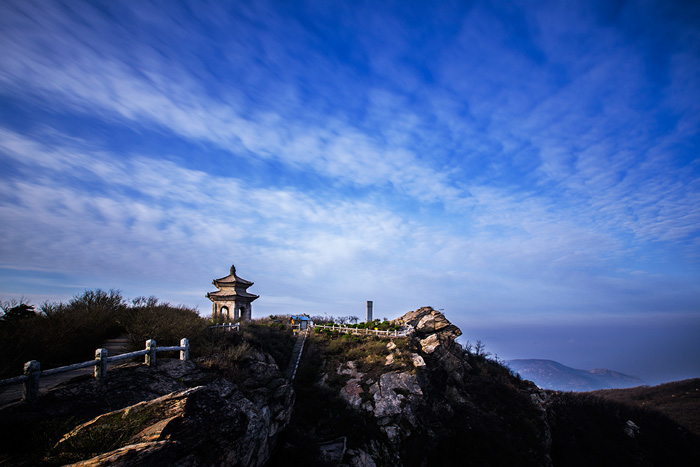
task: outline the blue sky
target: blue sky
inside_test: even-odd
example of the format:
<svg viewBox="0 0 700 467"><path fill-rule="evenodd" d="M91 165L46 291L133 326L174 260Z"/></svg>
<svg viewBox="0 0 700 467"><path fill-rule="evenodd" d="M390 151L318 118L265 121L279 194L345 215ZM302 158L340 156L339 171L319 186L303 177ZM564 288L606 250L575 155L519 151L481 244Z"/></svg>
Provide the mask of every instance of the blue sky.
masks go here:
<svg viewBox="0 0 700 467"><path fill-rule="evenodd" d="M609 367L655 381L700 376L700 5L695 2L335 2L5 1L0 9L0 299L65 300L88 288L121 289L126 296L151 295L211 312L205 295L234 262L241 276L255 282L254 315L303 312L363 316L366 299L374 301L375 315L392 318L427 304L444 311L472 341L480 339L501 358L549 358L580 368Z"/></svg>

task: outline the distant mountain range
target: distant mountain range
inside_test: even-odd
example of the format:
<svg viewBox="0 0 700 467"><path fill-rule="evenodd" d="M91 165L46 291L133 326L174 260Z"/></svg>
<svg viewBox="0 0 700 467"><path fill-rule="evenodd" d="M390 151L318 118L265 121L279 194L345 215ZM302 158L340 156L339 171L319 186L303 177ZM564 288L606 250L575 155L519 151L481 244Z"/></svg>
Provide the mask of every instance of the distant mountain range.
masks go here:
<svg viewBox="0 0 700 467"><path fill-rule="evenodd" d="M532 381L541 388L565 391L591 391L600 389L627 388L639 386L646 384L642 379L607 369L584 370L571 368L555 361L536 359L516 359L507 361L508 366L522 377Z"/></svg>

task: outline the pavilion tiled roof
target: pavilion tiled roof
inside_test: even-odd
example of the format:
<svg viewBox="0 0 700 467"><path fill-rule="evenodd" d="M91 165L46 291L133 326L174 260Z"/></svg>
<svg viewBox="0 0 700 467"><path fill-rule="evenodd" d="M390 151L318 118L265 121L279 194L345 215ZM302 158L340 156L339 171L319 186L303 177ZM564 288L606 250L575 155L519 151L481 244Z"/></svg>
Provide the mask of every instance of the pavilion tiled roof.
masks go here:
<svg viewBox="0 0 700 467"><path fill-rule="evenodd" d="M235 266L232 265L230 274L222 278L213 280L213 284L218 287L220 283L224 286L229 287L235 284L239 284L247 288L251 286L255 283L254 282L243 279L237 276L235 270Z"/></svg>
<svg viewBox="0 0 700 467"><path fill-rule="evenodd" d="M251 294L246 291L225 289L224 290L220 290L213 292L209 292L206 297L215 297L220 299L227 298L232 298L236 296L248 298L259 298L259 295Z"/></svg>
<svg viewBox="0 0 700 467"><path fill-rule="evenodd" d="M220 279L216 279L212 282L219 290L207 293L208 298L219 301L228 299L232 300L236 298L236 297L250 299L250 301L254 300L260 296L246 292L246 289L255 283L241 278L236 275L235 266L231 265L230 274Z"/></svg>

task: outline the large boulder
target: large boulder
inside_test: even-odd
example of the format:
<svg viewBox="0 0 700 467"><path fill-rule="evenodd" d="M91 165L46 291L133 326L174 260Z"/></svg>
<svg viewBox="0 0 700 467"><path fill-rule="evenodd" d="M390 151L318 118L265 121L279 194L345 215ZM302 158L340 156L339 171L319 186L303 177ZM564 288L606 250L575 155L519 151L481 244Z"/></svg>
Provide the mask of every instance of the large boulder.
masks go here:
<svg viewBox="0 0 700 467"><path fill-rule="evenodd" d="M423 307L409 312L393 322L409 329L409 333L418 338L423 338L432 334L436 334L443 338L454 340L462 334L461 330L447 319L444 314L430 307Z"/></svg>
<svg viewBox="0 0 700 467"><path fill-rule="evenodd" d="M278 433L271 428L280 426L272 422L273 414L264 407L259 407L245 397L234 384L224 380L218 380L210 384L172 393L150 401L146 401L120 410L107 413L79 426L64 436L54 448L54 455L99 451L101 447L117 445L116 449L74 464L78 466L103 465L134 465L169 466L175 463L190 465L261 466L266 462L270 451L270 440Z"/></svg>
<svg viewBox="0 0 700 467"><path fill-rule="evenodd" d="M295 397L291 385L266 352L250 351L245 363L256 371L236 385L215 361L185 362L178 360L159 359L155 369L132 363L110 369L106 379L79 378L68 382L43 396L34 404L18 404L0 410L0 428L12 426L18 432L31 432L34 426L49 426L52 419L59 421L73 419L84 422L69 430L48 453L47 460L52 463L86 466L99 465L129 466L136 465L163 466L179 465L196 466L261 466L267 462L279 434L287 425L291 417ZM15 455L11 459L19 465L29 465L21 456Z"/></svg>

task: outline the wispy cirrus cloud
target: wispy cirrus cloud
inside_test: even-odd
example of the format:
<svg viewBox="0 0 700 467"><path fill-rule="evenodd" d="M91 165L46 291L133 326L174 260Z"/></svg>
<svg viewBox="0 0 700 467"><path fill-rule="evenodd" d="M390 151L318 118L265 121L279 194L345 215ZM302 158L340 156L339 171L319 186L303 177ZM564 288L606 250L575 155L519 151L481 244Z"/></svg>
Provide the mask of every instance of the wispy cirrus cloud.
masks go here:
<svg viewBox="0 0 700 467"><path fill-rule="evenodd" d="M85 45L103 29L126 41L126 34L87 7L80 10L94 27L83 26L82 37L59 34L63 31L51 22L38 38L13 44L5 58L4 82L18 92L38 92L55 105L92 113L101 108L104 118L126 120L127 124L156 126L188 139L214 144L238 156L277 160L298 171L312 170L322 176L360 186L391 187L422 202L440 202L459 210L490 207L471 196L472 188L503 179L494 160L484 163L481 153L492 152L512 171L516 147L528 147L536 162L523 162L523 175L538 184L552 180L560 187L558 195L569 215L597 222L599 227L655 238L681 239L691 232L698 213L686 214L698 191L686 183L678 184L675 172L667 177L639 164L639 155L660 142L634 128L650 126L649 118L629 109L644 84L637 77L644 75L638 53L623 49L601 62L592 60L594 51L620 41L612 32L601 30L599 46L574 62L551 47L541 49L580 74L558 90L539 62L540 56L503 61L507 55L497 54L482 64L494 73L471 73L469 61L449 60L454 71L443 76L471 96L469 108L487 131L467 143L460 134L452 132L453 144L460 153L460 165L451 168L431 157L417 157L415 140L429 141L432 127L421 128L427 117L443 114L442 121L463 121L452 109L426 107L428 115L420 115L405 102L395 107L386 103L403 98L386 92L375 92L375 111L365 123L372 122L383 131L376 133L333 116L324 122L286 119L284 115L302 107L298 101L281 103L292 106L279 113L274 110L252 115L226 86L212 93L197 82L197 76L159 56L158 50L130 42L129 56L110 46L108 55ZM475 55L458 47L495 47L510 34L497 19L472 14L464 25L455 52L466 58ZM495 86L515 73L538 77L495 98L485 86ZM556 30L533 44L531 49L557 42ZM645 199L630 200L630 193L638 194L640 179L653 189L644 190ZM679 209L658 210L655 206L674 197ZM507 192L519 192L520 180L503 180ZM291 66L292 74L296 73L295 63L284 55L270 61ZM37 48L39 43L51 43L57 52L52 56ZM268 33L260 36L273 38L273 44L262 42L262 50L277 50L275 36ZM291 21L288 34L307 36ZM379 48L379 53L401 54L402 48ZM471 178L469 160L484 179ZM172 18L157 19L162 29L173 22ZM549 96L537 103L531 98L538 95ZM625 134L625 146L620 145L620 130ZM617 82L609 79L619 73ZM589 65L582 69L579 60Z"/></svg>
<svg viewBox="0 0 700 467"><path fill-rule="evenodd" d="M549 212L537 199L505 198L496 190L476 190L474 196L485 210L469 221L471 232L466 236L455 223L411 216L361 200L319 199L293 189L248 187L236 178L212 175L159 160L138 156L115 158L113 154L70 139L48 145L5 130L0 135L0 148L21 175L2 187L0 216L15 221L1 232L8 240L0 253L5 267L21 262L28 268L46 267L66 273L76 269L102 275L106 269L144 278L162 276L164 270L172 270L173 279L206 281L212 264L219 262L222 255L256 263L269 279L298 289L302 279L304 291L323 278L325 293L346 296L362 282L367 290L379 290L400 283L410 284L428 271L435 283L432 287L390 291L400 303L430 299L434 294L458 300L462 294L476 293L480 301L489 300L479 289L481 284L500 284L506 294L495 301L507 300L514 291L551 289L554 278L567 290L580 286L581 277L605 266L606 257L623 255L615 239Z"/></svg>
<svg viewBox="0 0 700 467"><path fill-rule="evenodd" d="M31 283L116 287L209 308L203 295L215 269L224 272L233 260L256 282L260 310L280 313L280 307L341 313L371 298L389 314L428 304L449 309L459 324L551 322L591 323L646 316L697 314L700 174L697 162L700 55L696 8L657 4L636 5L599 2L563 6L554 2L497 4L366 5L192 2L146 1L135 3L6 1L0 4L0 164L5 176L0 183L0 271L6 295Z"/></svg>
<svg viewBox="0 0 700 467"><path fill-rule="evenodd" d="M32 38L26 42L11 37L4 39L12 51L2 57L4 71L0 76L4 84L16 93L36 93L57 109L70 108L74 111L94 113L96 109L100 109L103 118L125 120L128 125L145 125L163 128L185 138L211 143L239 156L249 156L273 159L302 170L311 169L324 176L359 185L393 185L410 196L426 198L430 201L456 201L461 195L460 191L451 186L449 178L420 159L408 147L393 147L339 119L331 117L322 125L308 125L303 121L290 120L273 111L250 115L236 101L212 97L186 70L159 59L157 52L132 43L129 57L114 50L114 57L107 58L79 39L49 29L41 32L41 38ZM39 43L51 43L55 53L47 55L45 49L39 49ZM88 39L99 33L97 27L84 31Z"/></svg>

